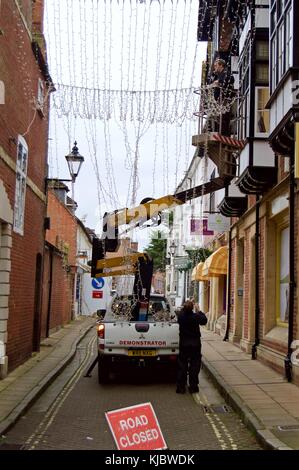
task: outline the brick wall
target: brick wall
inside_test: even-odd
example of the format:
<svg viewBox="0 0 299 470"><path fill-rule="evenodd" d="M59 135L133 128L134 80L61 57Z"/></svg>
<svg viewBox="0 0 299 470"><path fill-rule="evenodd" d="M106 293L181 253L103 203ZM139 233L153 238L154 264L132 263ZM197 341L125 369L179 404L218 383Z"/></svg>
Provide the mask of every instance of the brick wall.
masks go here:
<svg viewBox="0 0 299 470"><path fill-rule="evenodd" d="M24 27L19 28L20 17L15 15L16 9L15 2L10 0L2 0L2 14L0 18L0 29L4 30L4 35L0 37L0 62L1 78L5 86L5 105L1 106L1 113L0 144L10 157L16 160L16 148L15 141L18 134L22 135L28 131L29 125L33 122L31 130L24 136L29 148L28 175L37 186L44 189L44 179L46 175L48 124L48 110L44 109L44 117L37 112L32 101L37 100L38 84L38 79L43 77L32 51L31 42L28 34Z"/></svg>
<svg viewBox="0 0 299 470"><path fill-rule="evenodd" d="M248 195L248 209L253 208L251 207L255 206L256 202L256 196L254 195Z"/></svg>
<svg viewBox="0 0 299 470"><path fill-rule="evenodd" d="M49 333L58 329L69 322L72 317L73 298L72 296L73 290L74 274L67 271L63 259L63 254L58 252L54 248L47 245L45 253L45 257L43 283L43 296L42 309L41 332L41 337L44 338L47 336L47 327L49 326ZM52 281L51 295L51 300L50 297L50 287ZM52 264L52 280L51 279L51 262ZM50 325L47 325L48 320Z"/></svg>
<svg viewBox="0 0 299 470"><path fill-rule="evenodd" d="M53 258L53 284L52 293L50 330L56 329L66 324L71 320L73 303L73 290L74 274L66 271L63 263L63 259L56 252Z"/></svg>
<svg viewBox="0 0 299 470"><path fill-rule="evenodd" d="M59 199L52 188L48 190L48 205L47 214L50 219L50 229L46 233L46 250L44 270L43 298L42 317L42 337L45 337L47 333L47 318L49 314L49 328L50 332L57 329L70 321L72 317L72 312L74 307L73 302L75 272L77 248L77 223L76 219L72 213ZM52 279L51 276L51 263L52 265ZM50 285L51 287L51 300L50 297Z"/></svg>
<svg viewBox="0 0 299 470"><path fill-rule="evenodd" d="M42 227L45 214L45 207L37 200L36 196L27 191L25 217L24 238L14 233L12 243L11 258L12 266L11 270L10 285L11 289L9 303L8 336L7 354L9 358L9 369L19 364L24 360L31 355L33 348L32 342L33 336L34 310L35 274L36 266L36 258L38 253L43 254L44 238L44 233Z"/></svg>
<svg viewBox="0 0 299 470"><path fill-rule="evenodd" d="M50 218L51 229L47 231L46 236L47 242L61 250L61 246L60 243L65 243L68 247L67 263L72 266L76 266L77 227L77 223L74 216L58 198L55 194L54 190L49 190L48 195L48 209L47 213Z"/></svg>
<svg viewBox="0 0 299 470"><path fill-rule="evenodd" d="M283 157L278 157L278 182L279 182L287 177L289 173L289 158Z"/></svg>
<svg viewBox="0 0 299 470"><path fill-rule="evenodd" d="M32 26L33 32L38 33L43 33L44 28L43 27L44 4L44 0L35 0L32 6Z"/></svg>
<svg viewBox="0 0 299 470"><path fill-rule="evenodd" d="M18 10L15 0L1 0L0 28L4 33L0 38L0 61L1 79L4 83L5 89L5 104L1 105L0 124L0 178L3 182L12 208L14 208L16 175L12 165L16 160L18 135L23 135L28 145L28 165L25 212L24 237L12 232L11 264L9 310L7 327L8 331L7 353L9 370L13 369L29 357L33 350L35 275L37 254L43 255L44 245L44 218L46 214L46 206L44 192L47 167L48 121L48 109L44 109L44 115L39 114L34 106L38 88L38 79L43 77L32 50L30 37ZM23 13L30 27L31 10L32 4L31 0L23 0L19 2ZM38 191L33 191L29 185L29 181L37 187Z"/></svg>
<svg viewBox="0 0 299 470"><path fill-rule="evenodd" d="M32 22L32 8L34 4L34 0L16 0L16 1L18 4L21 12L24 18L26 24L29 29L31 30ZM15 0L8 0L12 3L15 3Z"/></svg>
<svg viewBox="0 0 299 470"><path fill-rule="evenodd" d="M224 19L222 20L221 29L221 33L219 43L219 50L222 51L228 51L231 41L232 34L234 26L234 23Z"/></svg>

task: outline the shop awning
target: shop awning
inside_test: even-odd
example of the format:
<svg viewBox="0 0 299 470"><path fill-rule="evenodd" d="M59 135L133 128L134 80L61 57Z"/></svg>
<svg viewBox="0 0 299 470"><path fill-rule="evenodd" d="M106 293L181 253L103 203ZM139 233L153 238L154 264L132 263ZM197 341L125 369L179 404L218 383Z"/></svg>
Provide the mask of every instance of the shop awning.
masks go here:
<svg viewBox="0 0 299 470"><path fill-rule="evenodd" d="M222 275L227 275L228 263L228 250L227 246L223 246L218 249L208 258L206 260L202 269L202 277L218 277Z"/></svg>
<svg viewBox="0 0 299 470"><path fill-rule="evenodd" d="M192 275L192 281L207 281L209 280L207 276L203 276L202 272L204 264L204 262L200 262L193 270Z"/></svg>

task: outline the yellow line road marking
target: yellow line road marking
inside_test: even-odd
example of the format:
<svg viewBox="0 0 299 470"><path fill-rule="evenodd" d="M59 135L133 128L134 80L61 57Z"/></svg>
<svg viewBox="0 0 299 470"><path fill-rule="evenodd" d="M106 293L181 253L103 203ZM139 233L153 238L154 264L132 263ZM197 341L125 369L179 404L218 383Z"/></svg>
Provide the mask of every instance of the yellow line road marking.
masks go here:
<svg viewBox="0 0 299 470"><path fill-rule="evenodd" d="M41 440L47 430L53 422L58 412L66 399L72 391L79 380L81 375L82 370L84 369L91 356L96 337L93 337L90 341L87 346L87 351L86 355L84 359L76 371L71 377L56 398L45 415L44 419L40 423L34 433L29 437L25 443L25 447L29 446L29 450L34 450Z"/></svg>
<svg viewBox="0 0 299 470"><path fill-rule="evenodd" d="M232 450L237 450L238 447L230 433L228 429L216 413L211 408L211 412L206 414L206 416L211 426L222 449L223 450L227 450L229 445ZM199 405L204 406L210 406L210 404L207 397L202 390L198 393L192 395L195 402Z"/></svg>

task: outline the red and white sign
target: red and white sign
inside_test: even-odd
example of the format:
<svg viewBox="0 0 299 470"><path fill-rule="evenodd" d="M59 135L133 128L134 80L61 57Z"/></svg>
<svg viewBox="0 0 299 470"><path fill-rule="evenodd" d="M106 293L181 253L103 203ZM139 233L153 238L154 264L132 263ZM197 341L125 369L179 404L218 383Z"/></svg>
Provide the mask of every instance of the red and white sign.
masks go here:
<svg viewBox="0 0 299 470"><path fill-rule="evenodd" d="M167 449L159 424L151 403L150 402L105 413L106 418L116 443L118 450L154 450Z"/></svg>
<svg viewBox="0 0 299 470"><path fill-rule="evenodd" d="M93 291L92 296L93 299L103 299L103 291Z"/></svg>

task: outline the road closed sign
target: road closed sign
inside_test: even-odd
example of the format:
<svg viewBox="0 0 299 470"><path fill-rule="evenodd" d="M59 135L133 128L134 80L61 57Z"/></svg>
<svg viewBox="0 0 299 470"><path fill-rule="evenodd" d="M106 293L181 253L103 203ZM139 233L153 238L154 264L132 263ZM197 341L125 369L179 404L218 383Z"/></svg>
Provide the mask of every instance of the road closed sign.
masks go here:
<svg viewBox="0 0 299 470"><path fill-rule="evenodd" d="M159 424L151 403L146 403L138 405L108 412L105 415L117 446L117 450L154 450L167 449Z"/></svg>

